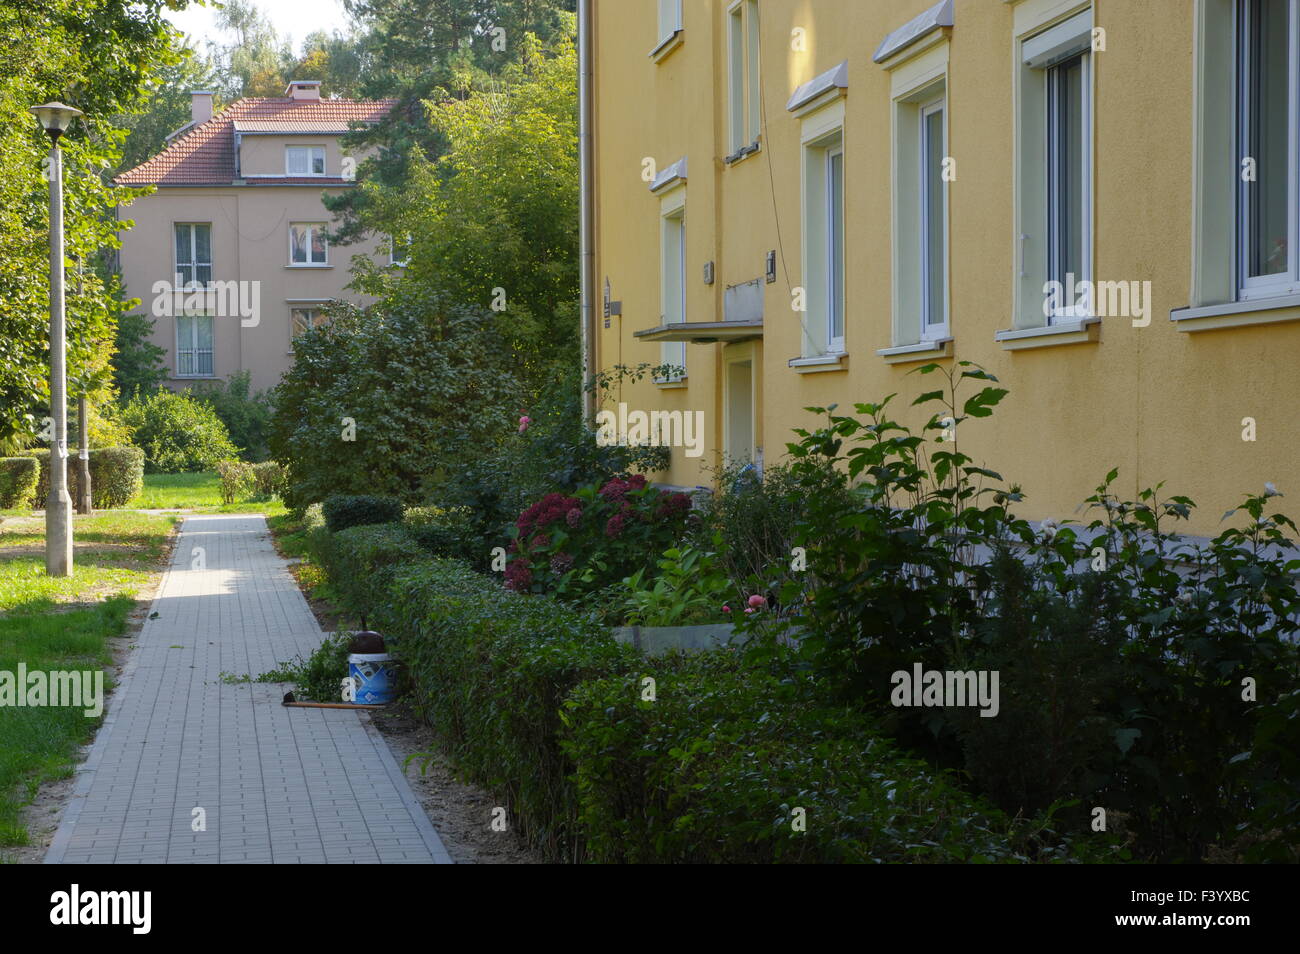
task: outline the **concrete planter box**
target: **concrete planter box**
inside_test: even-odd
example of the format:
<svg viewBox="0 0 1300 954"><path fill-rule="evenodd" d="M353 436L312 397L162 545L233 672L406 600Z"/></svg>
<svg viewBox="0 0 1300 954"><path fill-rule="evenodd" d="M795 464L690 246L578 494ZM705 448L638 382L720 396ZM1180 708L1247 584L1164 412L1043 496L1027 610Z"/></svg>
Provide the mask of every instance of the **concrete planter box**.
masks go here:
<svg viewBox="0 0 1300 954"><path fill-rule="evenodd" d="M735 637L735 628L732 623L671 627L650 627L628 626L616 627L611 631L617 641L631 644L648 655L660 655L674 650L697 651L713 649L730 644Z"/></svg>

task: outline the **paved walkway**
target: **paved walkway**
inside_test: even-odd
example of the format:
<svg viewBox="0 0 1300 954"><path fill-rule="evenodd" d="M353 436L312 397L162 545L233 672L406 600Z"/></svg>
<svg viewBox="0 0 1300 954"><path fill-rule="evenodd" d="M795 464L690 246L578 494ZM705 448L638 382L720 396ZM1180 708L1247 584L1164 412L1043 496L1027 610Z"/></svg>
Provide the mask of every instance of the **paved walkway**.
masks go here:
<svg viewBox="0 0 1300 954"><path fill-rule="evenodd" d="M222 682L221 673L258 675L313 651L323 635L282 559L275 552L263 517L254 515L185 517L172 560L152 607L158 618L147 620L85 764L79 770L73 794L45 859L49 863L450 863L450 859L377 730L358 711L285 708L280 705L285 685ZM206 810L206 831L193 831L196 807ZM195 568L196 548L202 548L205 567Z"/></svg>

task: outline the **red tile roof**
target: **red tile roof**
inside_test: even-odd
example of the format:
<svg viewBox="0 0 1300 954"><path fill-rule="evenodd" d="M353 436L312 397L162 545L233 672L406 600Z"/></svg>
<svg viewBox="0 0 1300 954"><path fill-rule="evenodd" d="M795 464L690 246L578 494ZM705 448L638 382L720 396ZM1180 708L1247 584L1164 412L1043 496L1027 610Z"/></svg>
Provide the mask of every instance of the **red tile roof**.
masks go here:
<svg viewBox="0 0 1300 954"><path fill-rule="evenodd" d="M359 101L345 100L296 100L288 98L245 98L232 103L211 119L184 132L153 158L117 176L114 181L125 186L156 185L228 185L235 180L235 123L245 121L254 123L260 131L271 132L274 124L283 123L284 133L344 128L351 122L377 123L395 104L396 100ZM257 180L264 185L300 181L296 176ZM323 185L338 184L343 180L323 180L318 177L301 181Z"/></svg>

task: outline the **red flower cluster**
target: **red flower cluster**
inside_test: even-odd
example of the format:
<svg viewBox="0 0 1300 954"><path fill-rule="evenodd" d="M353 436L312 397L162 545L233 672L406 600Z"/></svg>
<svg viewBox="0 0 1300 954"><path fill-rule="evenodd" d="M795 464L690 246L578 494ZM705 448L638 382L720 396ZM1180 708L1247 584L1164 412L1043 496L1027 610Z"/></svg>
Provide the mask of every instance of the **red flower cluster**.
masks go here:
<svg viewBox="0 0 1300 954"><path fill-rule="evenodd" d="M522 559L516 559L507 564L504 575L506 588L519 592L527 592L532 582L532 574L527 561Z"/></svg>
<svg viewBox="0 0 1300 954"><path fill-rule="evenodd" d="M561 493L549 493L536 503L527 508L519 517L516 525L521 535L526 535L534 530L548 525L567 516L572 509L580 509L581 501Z"/></svg>
<svg viewBox="0 0 1300 954"><path fill-rule="evenodd" d="M612 539L618 537L622 532L625 527L628 520L631 515L629 511L623 510L610 517L606 524L604 532L606 536Z"/></svg>
<svg viewBox="0 0 1300 954"><path fill-rule="evenodd" d="M622 501L629 491L642 490L648 485L644 475L638 474L623 478L614 478L610 480L600 489L599 494L608 501Z"/></svg>
<svg viewBox="0 0 1300 954"><path fill-rule="evenodd" d="M656 517L662 519L671 519L685 515L691 510L691 499L689 495L683 493L666 491L661 493L655 513Z"/></svg>

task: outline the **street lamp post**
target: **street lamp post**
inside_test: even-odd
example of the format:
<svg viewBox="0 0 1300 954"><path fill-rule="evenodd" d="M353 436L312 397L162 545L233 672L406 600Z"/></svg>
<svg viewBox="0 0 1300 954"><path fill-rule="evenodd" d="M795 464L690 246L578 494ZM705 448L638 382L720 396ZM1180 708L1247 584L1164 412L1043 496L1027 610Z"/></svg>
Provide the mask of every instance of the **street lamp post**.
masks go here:
<svg viewBox="0 0 1300 954"><path fill-rule="evenodd" d="M73 570L72 501L67 482L67 447L66 340L64 305L64 268L62 178L62 161L59 139L75 117L82 115L81 111L58 102L52 102L31 108L52 140L49 161L50 260L51 282L50 300L51 404L53 428L49 466L50 480L49 495L46 505L46 570L50 577L71 577Z"/></svg>

